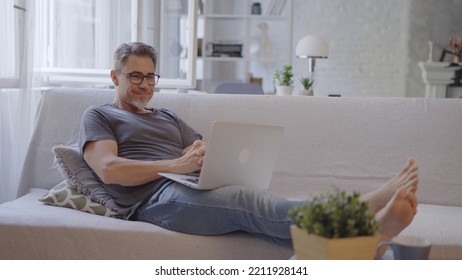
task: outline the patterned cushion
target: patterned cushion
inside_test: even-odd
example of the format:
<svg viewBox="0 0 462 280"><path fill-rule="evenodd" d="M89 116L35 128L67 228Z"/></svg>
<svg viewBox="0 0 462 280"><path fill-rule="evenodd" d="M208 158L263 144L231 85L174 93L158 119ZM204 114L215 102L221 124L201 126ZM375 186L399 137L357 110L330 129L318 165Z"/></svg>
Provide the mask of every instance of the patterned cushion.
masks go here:
<svg viewBox="0 0 462 280"><path fill-rule="evenodd" d="M77 189L78 193L82 194L91 201L100 204L114 212L116 212L117 207L114 201L104 188L103 184L96 176L89 166L87 165L77 147L67 146L55 146L52 150L55 156L55 164L69 185Z"/></svg>
<svg viewBox="0 0 462 280"><path fill-rule="evenodd" d="M77 188L68 184L67 179L55 186L43 197L38 200L46 204L65 207L74 209L94 214L105 216L120 218L121 215L96 202L94 202L86 196L78 192Z"/></svg>

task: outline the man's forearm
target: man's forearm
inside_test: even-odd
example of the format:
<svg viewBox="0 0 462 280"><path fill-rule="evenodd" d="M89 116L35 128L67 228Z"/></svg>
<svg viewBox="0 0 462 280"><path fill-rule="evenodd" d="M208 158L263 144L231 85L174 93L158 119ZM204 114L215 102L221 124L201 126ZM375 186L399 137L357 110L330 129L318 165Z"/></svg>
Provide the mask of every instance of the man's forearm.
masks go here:
<svg viewBox="0 0 462 280"><path fill-rule="evenodd" d="M109 184L117 184L129 187L130 186L135 186L147 183L159 179L161 176L157 173L164 172L175 172L178 160L143 161L131 160L117 157L104 163L104 165L95 171L104 183Z"/></svg>
<svg viewBox="0 0 462 280"><path fill-rule="evenodd" d="M85 160L105 184L117 184L125 186L135 186L147 183L156 180L160 178L159 172L179 173L182 174L198 171L201 167L207 143L199 142L187 149L181 157L175 159L152 161L142 161L123 158L118 156L117 142L110 140L99 140L87 144L83 155Z"/></svg>

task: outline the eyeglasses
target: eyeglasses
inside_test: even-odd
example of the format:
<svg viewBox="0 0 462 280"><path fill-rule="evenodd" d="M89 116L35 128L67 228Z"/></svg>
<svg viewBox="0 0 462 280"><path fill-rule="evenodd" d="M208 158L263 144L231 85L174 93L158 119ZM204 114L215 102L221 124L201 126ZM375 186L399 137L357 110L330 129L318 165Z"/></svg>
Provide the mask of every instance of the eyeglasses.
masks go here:
<svg viewBox="0 0 462 280"><path fill-rule="evenodd" d="M124 73L120 71L117 71L120 73L125 75L129 77L130 82L133 84L140 85L146 77L146 80L148 84L148 85L153 86L157 84L160 78L160 76L156 74L150 74L144 75L138 72L126 73Z"/></svg>

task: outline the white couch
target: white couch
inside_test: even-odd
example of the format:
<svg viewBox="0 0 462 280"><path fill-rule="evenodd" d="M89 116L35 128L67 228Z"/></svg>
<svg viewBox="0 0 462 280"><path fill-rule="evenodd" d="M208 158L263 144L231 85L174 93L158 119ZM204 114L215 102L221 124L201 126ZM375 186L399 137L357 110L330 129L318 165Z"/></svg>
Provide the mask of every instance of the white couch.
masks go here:
<svg viewBox="0 0 462 280"><path fill-rule="evenodd" d="M269 192L291 198L305 198L333 187L364 192L372 190L398 172L409 158L413 157L419 162L421 174L418 196L420 203L415 221L402 233L425 237L433 242L430 259L462 259L462 100L393 98L333 98L289 96L185 94L155 93L152 106L170 108L204 135L207 140L213 121L220 120L284 125L285 129L283 141ZM0 259L287 259L293 254L292 250L255 238L241 232L218 236L196 236L171 232L150 224L100 216L62 207L45 205L37 200L64 178L53 166L52 146L74 143L83 110L89 106L112 102L113 90L73 89L51 89L43 94L34 134L29 147L17 199L0 205Z"/></svg>

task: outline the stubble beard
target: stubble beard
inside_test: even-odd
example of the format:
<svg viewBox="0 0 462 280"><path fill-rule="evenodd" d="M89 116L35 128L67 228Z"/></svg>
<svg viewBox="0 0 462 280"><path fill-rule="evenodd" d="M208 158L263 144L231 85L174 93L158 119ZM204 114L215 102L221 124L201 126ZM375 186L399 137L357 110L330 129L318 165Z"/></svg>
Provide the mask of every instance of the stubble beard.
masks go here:
<svg viewBox="0 0 462 280"><path fill-rule="evenodd" d="M147 106L149 102L149 98L147 101L139 101L131 100L130 104L136 108L136 109L141 110L145 109Z"/></svg>
<svg viewBox="0 0 462 280"><path fill-rule="evenodd" d="M145 110L143 109L147 108L148 104L151 99L153 95L147 96L138 100L132 97L136 96L136 94L135 93L131 93L127 91L124 95L124 99L128 102L126 103L129 104L138 110Z"/></svg>

